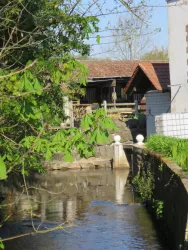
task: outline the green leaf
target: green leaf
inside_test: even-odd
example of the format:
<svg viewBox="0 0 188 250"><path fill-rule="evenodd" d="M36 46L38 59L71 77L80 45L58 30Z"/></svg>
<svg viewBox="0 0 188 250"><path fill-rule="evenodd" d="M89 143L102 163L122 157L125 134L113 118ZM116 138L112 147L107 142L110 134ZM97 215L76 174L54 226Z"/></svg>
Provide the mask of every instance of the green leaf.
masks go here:
<svg viewBox="0 0 188 250"><path fill-rule="evenodd" d="M15 85L16 89L19 89L17 90L22 91L24 87L24 80L19 80L17 81L16 81Z"/></svg>
<svg viewBox="0 0 188 250"><path fill-rule="evenodd" d="M26 91L32 91L33 89L33 87L31 83L27 77L25 73L24 78L24 86Z"/></svg>
<svg viewBox="0 0 188 250"><path fill-rule="evenodd" d="M35 78L34 81L34 89L37 90L41 90L42 87L37 78Z"/></svg>
<svg viewBox="0 0 188 250"><path fill-rule="evenodd" d="M6 171L6 167L3 159L0 155L0 179L6 179L7 178Z"/></svg>
<svg viewBox="0 0 188 250"><path fill-rule="evenodd" d="M48 148L45 155L45 159L47 160L51 159L52 155L52 153Z"/></svg>
<svg viewBox="0 0 188 250"><path fill-rule="evenodd" d="M11 161L13 160L12 155L8 154L7 153L7 158L10 162Z"/></svg>
<svg viewBox="0 0 188 250"><path fill-rule="evenodd" d="M94 130L89 137L89 143L92 144L95 142L96 142L96 138L98 131L96 130Z"/></svg>
<svg viewBox="0 0 188 250"><path fill-rule="evenodd" d="M99 131L98 132L96 138L96 140L98 144L102 144L104 142L104 138L102 133Z"/></svg>
<svg viewBox="0 0 188 250"><path fill-rule="evenodd" d="M5 248L3 242L0 242L0 249L4 249Z"/></svg>
<svg viewBox="0 0 188 250"><path fill-rule="evenodd" d="M96 41L99 45L100 43L100 36L98 35L97 34Z"/></svg>
<svg viewBox="0 0 188 250"><path fill-rule="evenodd" d="M92 124L91 119L90 117L86 115L82 120L81 122L81 126L84 130L85 131L89 129L91 124Z"/></svg>
<svg viewBox="0 0 188 250"><path fill-rule="evenodd" d="M67 152L64 154L64 161L67 162L72 162L74 158L73 157L71 153Z"/></svg>

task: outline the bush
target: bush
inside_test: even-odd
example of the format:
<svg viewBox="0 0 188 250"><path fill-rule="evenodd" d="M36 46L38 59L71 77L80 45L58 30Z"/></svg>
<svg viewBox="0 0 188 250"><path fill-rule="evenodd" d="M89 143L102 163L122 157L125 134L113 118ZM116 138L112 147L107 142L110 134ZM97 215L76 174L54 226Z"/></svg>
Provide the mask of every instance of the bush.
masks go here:
<svg viewBox="0 0 188 250"><path fill-rule="evenodd" d="M140 196L142 200L142 202L144 202L152 199L153 193L154 187L155 189L154 177L152 173L150 168L148 168L147 173L144 171L139 172L134 178L132 182L132 183L134 187L134 191L138 193L139 193Z"/></svg>
<svg viewBox="0 0 188 250"><path fill-rule="evenodd" d="M161 153L165 156L170 158L178 164L183 170L187 171L188 169L188 140L184 139L177 138L173 137L169 137L155 134L150 136L147 141L147 148L152 151L155 152Z"/></svg>

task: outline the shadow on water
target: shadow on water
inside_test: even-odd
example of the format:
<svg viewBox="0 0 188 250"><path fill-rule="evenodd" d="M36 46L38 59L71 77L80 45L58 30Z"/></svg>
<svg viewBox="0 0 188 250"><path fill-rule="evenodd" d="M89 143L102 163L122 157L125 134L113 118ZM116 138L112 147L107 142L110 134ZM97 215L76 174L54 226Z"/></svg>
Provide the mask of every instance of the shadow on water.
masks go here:
<svg viewBox="0 0 188 250"><path fill-rule="evenodd" d="M31 250L51 250L96 249L167 249L161 241L149 215L144 206L135 203L133 193L131 187L125 184L128 175L128 171L122 170L111 171L111 170L85 170L80 171L76 170L77 171L51 172L46 175L34 175L33 182L29 179L29 202L26 193L21 193L21 189L13 185L11 189L6 189L6 198L1 205L11 203L13 204L1 208L1 216L5 217L10 216L10 220L0 229L0 236L4 238L32 231L32 227L29 212L31 201L33 209L34 224L42 229L54 227L60 223L65 223L67 226L69 222L75 225L65 230L60 230L44 234L33 236L29 236L5 242L6 250ZM15 199L18 202L14 203Z"/></svg>

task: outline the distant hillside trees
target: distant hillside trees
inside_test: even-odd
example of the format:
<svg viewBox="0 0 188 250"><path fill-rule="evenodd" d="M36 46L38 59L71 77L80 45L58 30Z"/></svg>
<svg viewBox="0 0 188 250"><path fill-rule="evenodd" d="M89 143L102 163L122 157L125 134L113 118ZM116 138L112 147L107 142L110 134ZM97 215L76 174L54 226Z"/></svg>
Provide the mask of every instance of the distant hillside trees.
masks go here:
<svg viewBox="0 0 188 250"><path fill-rule="evenodd" d="M155 60L164 61L168 61L168 50L162 46L161 48L155 47L149 52L145 53L141 58L141 60Z"/></svg>

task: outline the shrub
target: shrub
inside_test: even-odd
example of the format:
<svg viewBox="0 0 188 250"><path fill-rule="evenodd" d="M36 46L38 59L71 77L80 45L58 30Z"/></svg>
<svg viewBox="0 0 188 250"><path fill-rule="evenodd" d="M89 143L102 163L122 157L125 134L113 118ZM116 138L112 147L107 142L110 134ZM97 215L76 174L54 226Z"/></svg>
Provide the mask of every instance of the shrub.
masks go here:
<svg viewBox="0 0 188 250"><path fill-rule="evenodd" d="M154 178L153 174L152 173L150 168L148 168L147 173L144 171L139 172L134 178L132 182L132 183L134 187L134 191L136 191L140 196L143 202L147 201L152 199L154 187L155 187Z"/></svg>
<svg viewBox="0 0 188 250"><path fill-rule="evenodd" d="M188 169L188 140L184 139L177 138L173 137L164 136L155 134L150 136L147 141L147 148L152 151L155 152L161 153L165 156L170 158L178 164L183 170L187 171Z"/></svg>

